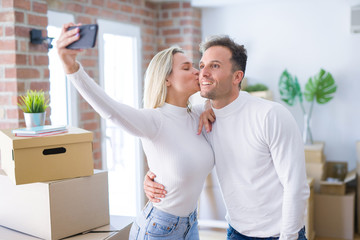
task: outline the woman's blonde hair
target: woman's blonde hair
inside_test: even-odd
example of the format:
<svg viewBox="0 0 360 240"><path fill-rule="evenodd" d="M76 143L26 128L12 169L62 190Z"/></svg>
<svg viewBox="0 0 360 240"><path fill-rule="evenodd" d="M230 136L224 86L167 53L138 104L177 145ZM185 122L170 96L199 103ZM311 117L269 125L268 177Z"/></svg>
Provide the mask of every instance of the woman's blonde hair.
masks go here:
<svg viewBox="0 0 360 240"><path fill-rule="evenodd" d="M145 76L145 82L144 105L145 108L157 108L162 106L165 102L167 94L166 80L172 71L173 60L173 56L177 53L184 53L180 47L174 46L161 51L156 54L151 61L146 71Z"/></svg>

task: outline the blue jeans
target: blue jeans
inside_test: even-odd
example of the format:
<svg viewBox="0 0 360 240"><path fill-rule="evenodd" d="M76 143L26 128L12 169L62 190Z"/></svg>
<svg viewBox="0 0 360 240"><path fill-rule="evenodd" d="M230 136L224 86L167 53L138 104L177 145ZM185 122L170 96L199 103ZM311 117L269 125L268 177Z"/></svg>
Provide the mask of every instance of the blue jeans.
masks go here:
<svg viewBox="0 0 360 240"><path fill-rule="evenodd" d="M278 237L270 237L264 238L254 237L250 237L243 235L237 231L229 225L229 227L227 230L227 240L275 240L280 238ZM305 234L305 227L303 227L299 232L298 240L307 240Z"/></svg>
<svg viewBox="0 0 360 240"><path fill-rule="evenodd" d="M153 207L152 203L148 201L148 203L137 217L132 226L130 232L129 236L129 240L150 240L154 239L169 240L199 240L198 224L197 219L197 214L196 210L191 213L188 217L179 217L159 210Z"/></svg>

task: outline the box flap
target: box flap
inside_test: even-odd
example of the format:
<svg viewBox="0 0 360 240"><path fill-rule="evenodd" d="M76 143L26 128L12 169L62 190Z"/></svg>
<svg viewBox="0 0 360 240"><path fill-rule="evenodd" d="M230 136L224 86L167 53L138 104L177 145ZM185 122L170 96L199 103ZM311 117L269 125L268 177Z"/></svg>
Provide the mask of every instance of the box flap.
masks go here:
<svg viewBox="0 0 360 240"><path fill-rule="evenodd" d="M2 138L7 137L9 142L11 142L13 149L19 149L24 148L44 146L59 145L64 143L68 144L82 142L88 142L93 140L93 133L89 131L83 129L72 127L68 127L68 133L61 134L41 137L17 137L12 133L12 129L1 130L0 133L2 133Z"/></svg>
<svg viewBox="0 0 360 240"><path fill-rule="evenodd" d="M307 151L323 151L325 143L323 142L314 142L313 144L309 145L304 145L304 149Z"/></svg>
<svg viewBox="0 0 360 240"><path fill-rule="evenodd" d="M356 176L356 169L353 170L347 173L346 178L345 176L344 182L347 183L351 181L355 180Z"/></svg>

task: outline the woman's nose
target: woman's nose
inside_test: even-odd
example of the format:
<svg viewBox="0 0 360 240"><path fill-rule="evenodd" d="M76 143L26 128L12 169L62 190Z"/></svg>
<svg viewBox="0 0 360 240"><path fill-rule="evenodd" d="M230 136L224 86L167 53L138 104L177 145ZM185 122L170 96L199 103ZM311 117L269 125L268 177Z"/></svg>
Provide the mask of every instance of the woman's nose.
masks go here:
<svg viewBox="0 0 360 240"><path fill-rule="evenodd" d="M195 68L194 69L193 74L197 75L198 77L199 73L199 70Z"/></svg>

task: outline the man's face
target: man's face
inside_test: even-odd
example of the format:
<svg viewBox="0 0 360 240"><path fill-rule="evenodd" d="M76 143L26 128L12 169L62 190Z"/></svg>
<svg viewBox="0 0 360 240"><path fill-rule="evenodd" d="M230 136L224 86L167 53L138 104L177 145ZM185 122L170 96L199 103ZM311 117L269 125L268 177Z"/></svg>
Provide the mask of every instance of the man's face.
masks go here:
<svg viewBox="0 0 360 240"><path fill-rule="evenodd" d="M232 65L231 60L232 55L229 49L225 47L221 46L214 46L207 49L204 53L201 60L199 65L200 71L199 81L201 90L200 95L203 97L211 99L215 101L219 101L223 102L227 104L230 103L229 100L232 96L234 92L234 88L238 90L238 82L234 81L235 79L235 75L232 69Z"/></svg>

